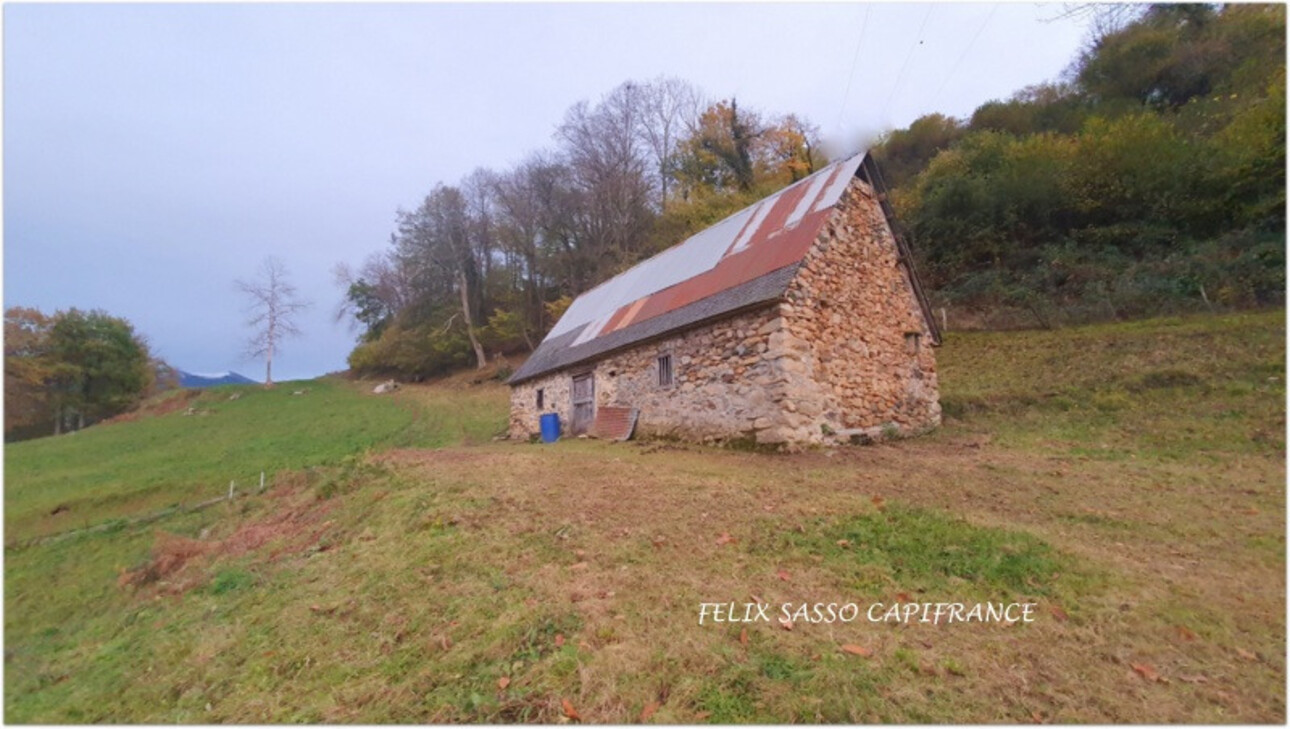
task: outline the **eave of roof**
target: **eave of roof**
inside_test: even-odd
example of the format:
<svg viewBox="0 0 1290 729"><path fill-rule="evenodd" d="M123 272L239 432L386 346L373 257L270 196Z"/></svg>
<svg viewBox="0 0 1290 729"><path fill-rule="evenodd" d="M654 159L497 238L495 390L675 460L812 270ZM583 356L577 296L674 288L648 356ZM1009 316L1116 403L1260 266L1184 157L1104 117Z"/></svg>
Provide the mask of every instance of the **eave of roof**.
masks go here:
<svg viewBox="0 0 1290 729"><path fill-rule="evenodd" d="M650 341L768 305L779 300L798 269L798 261L734 287L658 316L576 345L571 345L582 332L582 327L545 341L508 381L513 386L559 370L567 369Z"/></svg>

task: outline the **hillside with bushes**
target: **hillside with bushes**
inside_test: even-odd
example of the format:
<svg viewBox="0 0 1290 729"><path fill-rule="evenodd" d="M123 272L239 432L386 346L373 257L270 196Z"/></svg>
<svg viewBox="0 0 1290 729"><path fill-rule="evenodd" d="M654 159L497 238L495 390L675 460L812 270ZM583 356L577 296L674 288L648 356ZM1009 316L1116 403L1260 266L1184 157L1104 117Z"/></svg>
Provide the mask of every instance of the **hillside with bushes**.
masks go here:
<svg viewBox="0 0 1290 729"><path fill-rule="evenodd" d="M966 120L931 114L884 136L873 149L887 177L900 225L911 240L932 300L954 328L1043 327L1165 314L1264 307L1284 302L1285 178L1285 7L1276 5L1102 6L1100 29L1063 79L1021 90L1010 99L986 102ZM753 109L734 98L712 101L684 80L666 78L622 84L597 102L573 105L555 132L556 145L505 171L479 169L455 185L438 184L415 210L399 211L389 246L358 267L337 266L346 301L337 316L354 321L360 341L348 360L355 373L418 379L534 349L576 295L826 164L817 129L808 120Z"/></svg>
<svg viewBox="0 0 1290 729"><path fill-rule="evenodd" d="M1284 301L1285 179L1285 6L1275 5L1158 5L1096 40L1071 67L1068 80L1027 88L1007 100L984 104L966 121L931 114L888 136L878 151L900 215L922 260L924 274L938 304L953 312L977 311L981 322L1048 327L1073 322L1199 310L1264 306Z"/></svg>

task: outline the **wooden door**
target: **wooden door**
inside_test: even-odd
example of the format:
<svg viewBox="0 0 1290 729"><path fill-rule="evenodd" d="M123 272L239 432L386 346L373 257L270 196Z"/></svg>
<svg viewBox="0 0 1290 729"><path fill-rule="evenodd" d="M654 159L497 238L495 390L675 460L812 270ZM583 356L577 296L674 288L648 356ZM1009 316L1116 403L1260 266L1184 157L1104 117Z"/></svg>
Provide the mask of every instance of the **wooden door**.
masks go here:
<svg viewBox="0 0 1290 729"><path fill-rule="evenodd" d="M572 385L572 397L573 411L571 427L570 431L572 435L579 435L586 432L591 425L594 418L595 409L594 386L594 373L587 373L573 377Z"/></svg>

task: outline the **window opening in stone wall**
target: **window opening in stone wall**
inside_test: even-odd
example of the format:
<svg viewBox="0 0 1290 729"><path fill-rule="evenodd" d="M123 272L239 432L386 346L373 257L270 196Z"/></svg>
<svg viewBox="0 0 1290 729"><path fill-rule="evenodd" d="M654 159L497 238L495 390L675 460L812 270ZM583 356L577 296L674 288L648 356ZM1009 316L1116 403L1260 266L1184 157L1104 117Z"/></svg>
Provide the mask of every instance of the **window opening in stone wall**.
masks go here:
<svg viewBox="0 0 1290 729"><path fill-rule="evenodd" d="M544 389L540 388L536 390L536 407L539 411L544 408Z"/></svg>
<svg viewBox="0 0 1290 729"><path fill-rule="evenodd" d="M670 386L673 382L672 362L671 355L663 355L658 358L658 382L660 386Z"/></svg>
<svg viewBox="0 0 1290 729"><path fill-rule="evenodd" d="M914 355L919 354L921 334L917 333L906 333L905 336L906 348L907 354Z"/></svg>

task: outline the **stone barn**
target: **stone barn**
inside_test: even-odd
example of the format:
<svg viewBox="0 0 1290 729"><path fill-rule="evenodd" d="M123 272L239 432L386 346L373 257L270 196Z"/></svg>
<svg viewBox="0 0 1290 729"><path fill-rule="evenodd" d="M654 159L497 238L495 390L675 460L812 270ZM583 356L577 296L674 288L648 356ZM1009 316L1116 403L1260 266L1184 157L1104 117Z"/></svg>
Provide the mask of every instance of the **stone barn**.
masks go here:
<svg viewBox="0 0 1290 729"><path fill-rule="evenodd" d="M528 439L539 433L541 414L558 413L563 434L625 437L634 425L638 434L708 441L740 441L791 446L837 442L858 442L922 432L937 426L941 418L934 350L941 340L905 242L895 232L878 169L866 153L836 162L580 295L511 380L510 437Z"/></svg>

